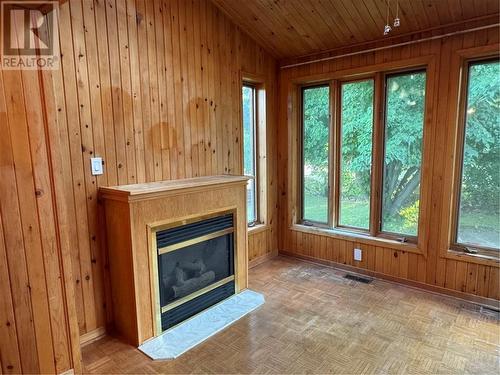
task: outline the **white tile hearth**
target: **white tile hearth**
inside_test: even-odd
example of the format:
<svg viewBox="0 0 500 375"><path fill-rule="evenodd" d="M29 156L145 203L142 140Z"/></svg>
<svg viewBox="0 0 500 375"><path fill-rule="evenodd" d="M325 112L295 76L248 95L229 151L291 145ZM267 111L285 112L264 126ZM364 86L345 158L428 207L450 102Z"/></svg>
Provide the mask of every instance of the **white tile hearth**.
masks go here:
<svg viewBox="0 0 500 375"><path fill-rule="evenodd" d="M159 360L174 359L205 340L209 338L244 316L262 305L265 301L264 296L251 290L246 290L236 295L232 296L218 304L211 307L199 314L164 332L159 336L152 339L142 344L138 349L154 360Z"/></svg>

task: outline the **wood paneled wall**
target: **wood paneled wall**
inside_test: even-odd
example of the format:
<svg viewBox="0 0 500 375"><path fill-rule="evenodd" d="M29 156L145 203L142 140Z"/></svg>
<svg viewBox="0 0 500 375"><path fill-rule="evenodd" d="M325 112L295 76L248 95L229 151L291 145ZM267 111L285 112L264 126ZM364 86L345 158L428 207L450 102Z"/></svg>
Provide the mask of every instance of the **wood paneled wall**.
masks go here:
<svg viewBox="0 0 500 375"><path fill-rule="evenodd" d="M0 71L0 289L0 356L2 373L62 372L71 368L78 362L79 335L92 335L110 323L111 309L106 257L97 191L99 187L224 173L238 174L242 173L241 78L245 72L264 81L267 101L267 223L254 235L250 234L250 250L256 257L277 251L277 233L276 76L276 61L207 0L73 0L61 2L59 15L61 58L61 69L54 71ZM105 174L92 177L89 160L93 156L103 157Z"/></svg>
<svg viewBox="0 0 500 375"><path fill-rule="evenodd" d="M74 290L71 280L71 261L68 249L61 246L59 227L64 219L55 200L56 186L53 180L52 159L55 155L50 146L49 138L54 135L55 129L51 128L44 113L43 86L38 71L0 71L0 291L0 367L2 373L48 373L61 372L73 367L73 362L78 361L79 353L74 344L78 345L78 333L72 319L75 315Z"/></svg>
<svg viewBox="0 0 500 375"><path fill-rule="evenodd" d="M493 304L500 298L498 262L481 260L468 256L448 255L450 216L450 200L454 154L454 140L456 132L457 97L460 68L457 54L459 50L490 45L498 49L499 32L497 27L489 29L373 52L340 58L292 68L282 69L280 75L280 107L278 141L280 219L279 249L285 253L335 264L346 265L367 273L472 299L478 296L492 299ZM432 103L427 109L428 115L425 132L425 151L424 160L428 160L424 170L426 185L422 187L428 197L428 206L422 210L425 221L425 239L420 244L420 252L405 251L405 246L384 246L383 242L364 242L356 239L301 227L292 224L295 213L294 192L297 185L296 168L293 149L297 141L294 137L296 102L293 97L297 81L312 79L322 79L363 70L372 71L391 62L422 59L426 57L432 60L433 78L426 96L430 96ZM359 262L353 260L353 247L359 247L364 250L363 261Z"/></svg>

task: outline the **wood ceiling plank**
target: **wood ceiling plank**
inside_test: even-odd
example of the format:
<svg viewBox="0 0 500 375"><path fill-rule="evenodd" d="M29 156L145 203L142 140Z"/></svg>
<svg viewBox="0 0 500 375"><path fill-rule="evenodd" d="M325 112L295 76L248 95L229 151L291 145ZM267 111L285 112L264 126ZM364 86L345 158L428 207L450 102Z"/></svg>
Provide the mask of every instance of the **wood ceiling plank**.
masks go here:
<svg viewBox="0 0 500 375"><path fill-rule="evenodd" d="M500 8L500 4L498 0L488 0L487 3L488 3L487 8L487 13L490 14L494 14L499 12Z"/></svg>
<svg viewBox="0 0 500 375"><path fill-rule="evenodd" d="M300 9L301 5L294 2L284 1L286 2L281 2L282 8L285 11L284 16L291 20L293 27L298 31L302 38L306 41L309 46L310 50L319 50L324 47L322 43L319 39L315 32L308 23L308 17L303 17L304 9Z"/></svg>
<svg viewBox="0 0 500 375"><path fill-rule="evenodd" d="M396 14L396 0L348 0L341 1L325 0L256 0L245 2L230 0L210 0L221 9L240 27L277 57L281 59L311 54L364 42L379 41L383 39L383 28L386 23L387 5L389 1L389 23L392 24ZM399 0L399 16L402 25L393 31L390 35L400 35L470 20L480 16L495 15L499 12L498 0Z"/></svg>
<svg viewBox="0 0 500 375"><path fill-rule="evenodd" d="M324 11L326 6L319 0L311 3L319 16L327 26L329 30L330 36L333 39L335 39L335 42L341 44L349 41L350 35L341 27L340 27L338 23L330 17L329 13Z"/></svg>
<svg viewBox="0 0 500 375"><path fill-rule="evenodd" d="M463 13L461 1L457 2L453 0L448 0L448 5L447 5L450 11L453 22L456 22L462 19L463 19Z"/></svg>
<svg viewBox="0 0 500 375"><path fill-rule="evenodd" d="M317 0L304 0L304 2L297 4L297 8L305 22L307 22L316 35L320 38L322 43L327 46L333 43L339 43L336 33L331 34L331 22L323 17L324 12L321 5Z"/></svg>
<svg viewBox="0 0 500 375"><path fill-rule="evenodd" d="M440 24L440 19L437 10L435 2L431 0L426 0L422 3L424 3L424 8L425 12L431 23L432 24Z"/></svg>
<svg viewBox="0 0 500 375"><path fill-rule="evenodd" d="M413 16L417 21L417 25L418 23L417 29L422 29L427 28L431 26L431 23L424 9L424 5L422 1L420 0L415 1L406 3L412 8L413 12ZM457 0L453 0L451 1L455 1Z"/></svg>
<svg viewBox="0 0 500 375"><path fill-rule="evenodd" d="M332 24L336 25L336 27L339 31L337 35L339 39L345 43L352 43L355 37L348 29L346 24L342 18L338 13L337 10L332 2L328 0L321 0L317 3L317 8L322 14L325 19L329 19Z"/></svg>
<svg viewBox="0 0 500 375"><path fill-rule="evenodd" d="M488 6L487 1L483 0L474 0L474 8L476 12L477 16L481 16L486 14L488 13L487 6Z"/></svg>
<svg viewBox="0 0 500 375"><path fill-rule="evenodd" d="M286 51L287 50L292 51L296 54L303 53L302 51L309 49L307 42L303 40L299 32L292 24L291 20L281 16L283 10L280 1L270 2L267 0L258 0L255 2L260 3L265 12L266 17L271 21L274 28L270 31L275 40L273 47L276 50Z"/></svg>
<svg viewBox="0 0 500 375"><path fill-rule="evenodd" d="M365 7L367 8L371 18L372 18L375 23L378 36L382 32L386 21L385 15L376 4L377 0L363 0Z"/></svg>
<svg viewBox="0 0 500 375"><path fill-rule="evenodd" d="M358 27L363 29L366 33L370 32L370 38L375 38L379 35L380 25L377 25L373 19L363 1L352 3L354 2L347 1L342 3L346 9L351 16L354 22Z"/></svg>
<svg viewBox="0 0 500 375"><path fill-rule="evenodd" d="M444 24L454 22L450 9L447 2L443 1L440 1L435 3L436 10L438 14L440 21L441 24Z"/></svg>
<svg viewBox="0 0 500 375"><path fill-rule="evenodd" d="M424 28L423 23L424 25L428 20L421 21L417 14L415 13L415 9L413 5L412 6L413 2L406 1L399 3L399 18L404 21L404 25L410 30L416 30Z"/></svg>
<svg viewBox="0 0 500 375"><path fill-rule="evenodd" d="M246 5L240 4L236 6L234 2L228 2L224 0L212 0L215 5L220 9L248 34L250 35L262 45L270 51L276 51L276 42L273 42L268 36L275 33L282 36L286 34L284 29L282 29L275 32L268 28L270 27L275 27L275 24L271 22L264 16L265 12L260 12L260 16L255 13L255 9L250 8Z"/></svg>
<svg viewBox="0 0 500 375"><path fill-rule="evenodd" d="M476 17L478 15L477 14L475 10L474 2L471 0L461 0L460 2L462 10L463 17L464 19Z"/></svg>
<svg viewBox="0 0 500 375"><path fill-rule="evenodd" d="M363 28L355 22L355 19L350 15L345 6L345 4L339 2L335 4L335 7L338 11L339 15L343 20L347 26L347 27L356 38L357 41L361 41L365 39Z"/></svg>

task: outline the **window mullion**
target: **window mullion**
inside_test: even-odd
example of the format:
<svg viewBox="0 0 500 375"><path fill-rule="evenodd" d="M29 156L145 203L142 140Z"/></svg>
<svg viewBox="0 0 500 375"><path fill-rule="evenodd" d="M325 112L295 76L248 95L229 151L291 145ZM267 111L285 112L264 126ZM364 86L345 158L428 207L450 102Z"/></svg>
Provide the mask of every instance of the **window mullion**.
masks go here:
<svg viewBox="0 0 500 375"><path fill-rule="evenodd" d="M370 199L370 235L377 236L380 230L381 215L382 185L383 152L384 144L384 101L385 103L384 95L385 91L384 86L384 78L382 73L376 73L374 85L374 125L372 143L372 161Z"/></svg>
<svg viewBox="0 0 500 375"><path fill-rule="evenodd" d="M338 217L339 179L339 140L339 113L340 109L339 102L340 98L339 93L339 82L335 80L330 82L330 113L329 152L329 227L336 227L338 224Z"/></svg>

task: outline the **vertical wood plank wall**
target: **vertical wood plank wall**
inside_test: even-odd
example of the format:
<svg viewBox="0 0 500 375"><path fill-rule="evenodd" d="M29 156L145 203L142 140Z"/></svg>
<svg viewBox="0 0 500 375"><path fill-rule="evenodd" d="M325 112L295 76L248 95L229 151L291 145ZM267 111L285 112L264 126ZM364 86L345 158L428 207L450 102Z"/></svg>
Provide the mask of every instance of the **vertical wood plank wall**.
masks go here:
<svg viewBox="0 0 500 375"><path fill-rule="evenodd" d="M498 45L499 33L496 28L451 37L333 60L281 70L279 99L280 105L278 142L279 188L279 250L303 257L351 266L383 277L429 285L440 291L456 292L494 299L500 299L498 265L472 263L463 259L451 259L443 256L447 227L449 207L445 201L449 199L450 183L447 170L452 167L453 147L449 147L456 123L453 116L453 106L457 106L457 99L449 94L459 84L450 72L458 70L450 67L453 55L457 50L486 45ZM321 234L295 230L292 226L293 204L290 204L292 187L292 169L296 167L290 163L290 149L288 115L294 116L295 110L288 100L288 88L290 83L302 77L323 74L327 75L343 70L414 58L433 55L436 63L436 81L431 85L436 91L426 94L433 95L433 105L427 109L431 117L430 126L427 132L431 164L428 171L430 186L423 186L431 192L430 209L426 211L425 223L429 231L425 245L427 256L380 246L359 244L355 239L347 240ZM353 247L361 247L364 251L363 262L353 261Z"/></svg>
<svg viewBox="0 0 500 375"><path fill-rule="evenodd" d="M239 175L242 171L241 84L242 71L260 77L265 81L267 104L267 224L257 233L249 235L249 252L253 259L277 252L277 163L276 145L277 93L276 61L207 0L69 0L61 3L59 16L61 57L61 69L53 71L0 71L0 364L2 373L63 372L73 367L78 358L79 335L92 334L110 322L111 309L106 257L102 239L104 235L99 216L98 187L227 173ZM93 155L104 159L104 175L91 176L90 159Z"/></svg>
<svg viewBox="0 0 500 375"><path fill-rule="evenodd" d="M2 373L48 373L61 372L74 367L73 362L79 362L79 351L75 349L79 339L76 327L73 284L71 278L69 254L59 244L61 218L55 200L56 187L52 178L52 152L49 139L52 130L44 113L43 86L38 71L0 70L0 290L0 368Z"/></svg>

